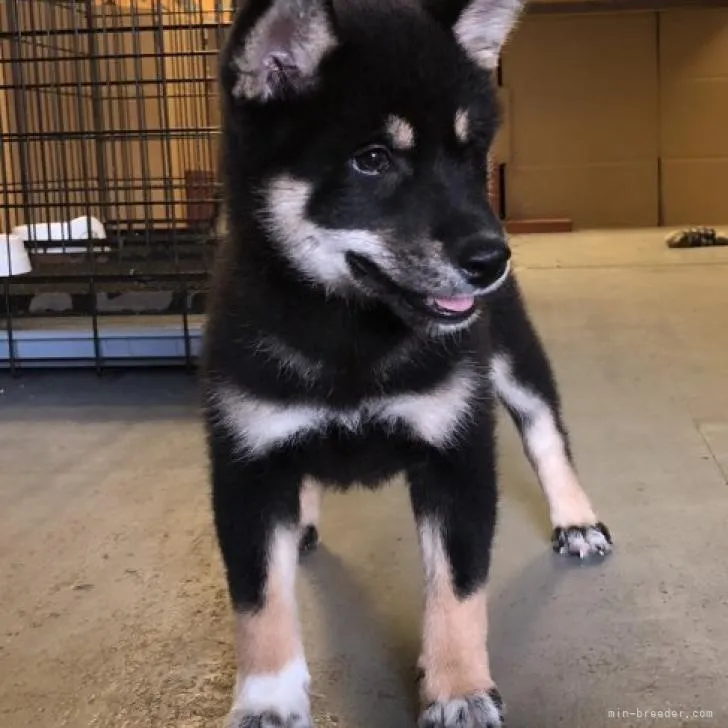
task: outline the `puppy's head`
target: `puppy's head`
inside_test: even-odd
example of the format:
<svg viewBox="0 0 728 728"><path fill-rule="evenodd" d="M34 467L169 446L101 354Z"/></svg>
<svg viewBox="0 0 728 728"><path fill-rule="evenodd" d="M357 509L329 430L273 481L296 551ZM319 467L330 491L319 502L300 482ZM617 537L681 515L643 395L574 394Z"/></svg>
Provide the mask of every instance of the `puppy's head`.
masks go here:
<svg viewBox="0 0 728 728"><path fill-rule="evenodd" d="M486 201L486 157L497 127L498 108L490 73L525 0L247 0L239 10L222 57L222 81L226 112L227 144L224 157L231 194L240 189L253 192L252 211L280 255L309 280L341 295L357 293L383 300L412 325L444 331L466 325L475 318L481 298L501 284L509 273L509 252L501 226Z"/></svg>

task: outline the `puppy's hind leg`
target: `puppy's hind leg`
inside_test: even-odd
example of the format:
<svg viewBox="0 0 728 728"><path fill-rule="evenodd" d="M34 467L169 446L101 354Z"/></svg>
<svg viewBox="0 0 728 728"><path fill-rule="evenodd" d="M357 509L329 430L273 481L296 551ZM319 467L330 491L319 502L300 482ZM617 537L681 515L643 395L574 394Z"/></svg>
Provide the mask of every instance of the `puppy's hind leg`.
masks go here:
<svg viewBox="0 0 728 728"><path fill-rule="evenodd" d="M515 279L511 278L494 301L491 313L491 326L494 354L491 364L491 378L496 394L508 410L520 433L526 453L536 472L548 503L553 530L553 547L558 553L578 556L603 555L612 550L612 540L608 529L597 517L589 498L581 485L574 466L567 430L562 418L560 396L548 357L528 315Z"/></svg>
<svg viewBox="0 0 728 728"><path fill-rule="evenodd" d="M409 471L412 503L417 522L425 575L425 606L422 649L420 658L422 711L418 724L419 728L503 728L503 703L491 675L487 647L487 610L486 585L496 513L496 490L491 427L477 426L459 446L447 451L433 450L423 462Z"/></svg>
<svg viewBox="0 0 728 728"><path fill-rule="evenodd" d="M300 537L299 504L300 475L285 461L272 455L245 461L230 446L229 439L213 430L210 439L212 460L213 500L216 530L223 558L235 619L237 675L233 705L225 723L225 728L312 728L308 691L310 679L301 639L295 595L295 581Z"/></svg>
<svg viewBox="0 0 728 728"><path fill-rule="evenodd" d="M299 550L302 556L316 549L319 542L319 532L320 508L322 489L320 484L310 478L305 478L300 489L301 532L299 543Z"/></svg>

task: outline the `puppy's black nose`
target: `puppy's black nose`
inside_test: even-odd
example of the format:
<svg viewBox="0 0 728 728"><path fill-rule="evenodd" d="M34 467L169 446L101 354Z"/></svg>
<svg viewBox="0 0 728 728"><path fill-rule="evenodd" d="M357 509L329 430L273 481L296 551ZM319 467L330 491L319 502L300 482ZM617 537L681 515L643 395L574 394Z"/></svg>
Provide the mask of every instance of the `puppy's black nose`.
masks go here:
<svg viewBox="0 0 728 728"><path fill-rule="evenodd" d="M502 239L498 238L492 239L486 239L479 237L470 240L460 248L457 262L465 277L472 286L487 287L502 277L506 271L511 255L511 251Z"/></svg>

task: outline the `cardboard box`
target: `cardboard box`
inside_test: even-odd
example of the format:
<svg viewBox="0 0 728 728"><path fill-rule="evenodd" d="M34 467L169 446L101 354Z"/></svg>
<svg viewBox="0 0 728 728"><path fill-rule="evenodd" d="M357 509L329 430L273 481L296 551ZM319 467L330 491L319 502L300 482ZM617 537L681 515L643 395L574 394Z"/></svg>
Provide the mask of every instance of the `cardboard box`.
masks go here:
<svg viewBox="0 0 728 728"><path fill-rule="evenodd" d="M503 164L508 163L511 159L511 139L512 135L511 128L510 95L507 88L501 87L498 91L499 101L501 108L501 125L491 147L490 155L493 162L497 164Z"/></svg>
<svg viewBox="0 0 728 728"><path fill-rule="evenodd" d="M661 186L663 222L668 225L712 225L728 223L728 9L669 10L660 14L661 138L662 175Z"/></svg>
<svg viewBox="0 0 728 728"><path fill-rule="evenodd" d="M503 61L503 83L510 95L510 163L505 177L508 218L542 217L570 217L578 227L649 226L658 223L658 122L657 17L654 12L604 15L531 16L526 18L506 49Z"/></svg>
<svg viewBox="0 0 728 728"><path fill-rule="evenodd" d="M652 226L657 224L658 196L658 169L656 161L615 164L564 165L544 167L515 167L508 171L508 188L510 195L515 190L519 197L508 199L508 219L559 218L572 219L576 228L610 228Z"/></svg>
<svg viewBox="0 0 728 728"><path fill-rule="evenodd" d="M682 226L699 225L718 226L728 224L728 159L678 160L663 160L661 186L662 204L664 217L663 224L670 226Z"/></svg>

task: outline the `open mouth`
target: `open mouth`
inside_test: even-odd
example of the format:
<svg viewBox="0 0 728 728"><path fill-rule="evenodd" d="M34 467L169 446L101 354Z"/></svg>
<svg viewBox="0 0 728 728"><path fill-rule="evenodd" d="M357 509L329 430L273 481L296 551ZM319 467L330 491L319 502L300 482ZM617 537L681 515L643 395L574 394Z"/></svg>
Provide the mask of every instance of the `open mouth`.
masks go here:
<svg viewBox="0 0 728 728"><path fill-rule="evenodd" d="M398 284L381 271L379 267L367 258L355 253L347 253L347 261L355 277L382 292L397 296L402 300L412 309L431 318L450 323L459 323L465 321L472 316L476 308L476 296L468 295L453 297L438 297L426 295L412 291Z"/></svg>

